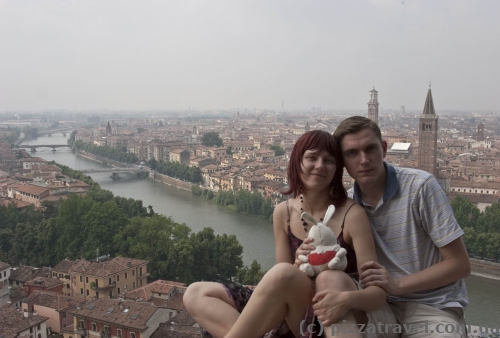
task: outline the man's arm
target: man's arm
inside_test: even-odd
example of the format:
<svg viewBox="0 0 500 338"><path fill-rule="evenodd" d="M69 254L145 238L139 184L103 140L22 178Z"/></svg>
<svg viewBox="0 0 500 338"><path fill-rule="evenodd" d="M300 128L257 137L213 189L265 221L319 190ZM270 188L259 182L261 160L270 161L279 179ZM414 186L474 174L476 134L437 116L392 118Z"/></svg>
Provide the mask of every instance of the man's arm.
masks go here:
<svg viewBox="0 0 500 338"><path fill-rule="evenodd" d="M383 288L391 295L397 295L414 292L438 288L452 283L466 277L470 274L470 264L468 255L463 241L461 237L438 249L443 257L441 261L417 273L396 278L391 277L385 268L376 262L367 262L361 266L362 273L360 276L361 283L365 286L378 286Z"/></svg>

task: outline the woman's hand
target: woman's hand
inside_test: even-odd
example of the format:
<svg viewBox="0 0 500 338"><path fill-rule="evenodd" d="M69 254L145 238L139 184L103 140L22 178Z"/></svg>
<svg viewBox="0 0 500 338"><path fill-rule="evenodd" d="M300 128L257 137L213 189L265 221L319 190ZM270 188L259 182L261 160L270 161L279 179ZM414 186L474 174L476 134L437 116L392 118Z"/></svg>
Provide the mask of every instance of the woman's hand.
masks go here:
<svg viewBox="0 0 500 338"><path fill-rule="evenodd" d="M311 245L309 245L313 240L313 238L306 238L298 249L296 250L295 259L294 265L298 267L299 266L304 262L298 259L299 255L303 255L308 256L311 251L315 249L315 247Z"/></svg>

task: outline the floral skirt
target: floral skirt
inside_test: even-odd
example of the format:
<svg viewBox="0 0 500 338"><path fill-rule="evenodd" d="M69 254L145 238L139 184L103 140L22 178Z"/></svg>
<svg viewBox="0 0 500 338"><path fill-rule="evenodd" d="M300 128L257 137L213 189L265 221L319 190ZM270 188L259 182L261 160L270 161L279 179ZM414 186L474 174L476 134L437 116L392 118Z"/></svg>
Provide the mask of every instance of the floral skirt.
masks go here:
<svg viewBox="0 0 500 338"><path fill-rule="evenodd" d="M299 337L295 337L285 321L261 337L266 338L316 338L321 337L313 331L320 332L319 325L314 315L312 307L308 306L306 313L302 322ZM253 289L231 281L222 281L221 283L237 310L240 314L249 300L253 292ZM206 330L203 337L212 337ZM314 322L316 330L311 329ZM314 287L314 283L312 281L312 287ZM314 332L312 334L308 331Z"/></svg>

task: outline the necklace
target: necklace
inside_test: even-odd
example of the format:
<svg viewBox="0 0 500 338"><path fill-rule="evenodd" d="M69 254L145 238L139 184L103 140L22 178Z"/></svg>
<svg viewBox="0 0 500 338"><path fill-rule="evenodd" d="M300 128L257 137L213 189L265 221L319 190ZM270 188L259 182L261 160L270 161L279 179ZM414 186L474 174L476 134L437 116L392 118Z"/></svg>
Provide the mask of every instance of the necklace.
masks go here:
<svg viewBox="0 0 500 338"><path fill-rule="evenodd" d="M308 230L307 227L307 223L300 215L301 219L304 229L304 230L307 234ZM301 204L301 209L300 207L301 213L301 215L303 211L304 213L303 206L303 196L301 193L299 196ZM320 218L320 222L324 221L323 220L323 218Z"/></svg>

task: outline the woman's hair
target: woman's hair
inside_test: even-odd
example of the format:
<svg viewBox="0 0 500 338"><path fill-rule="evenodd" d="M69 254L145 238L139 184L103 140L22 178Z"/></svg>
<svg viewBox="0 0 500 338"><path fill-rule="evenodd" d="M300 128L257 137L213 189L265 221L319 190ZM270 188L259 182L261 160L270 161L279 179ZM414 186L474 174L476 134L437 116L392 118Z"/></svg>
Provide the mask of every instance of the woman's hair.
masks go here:
<svg viewBox="0 0 500 338"><path fill-rule="evenodd" d="M337 207L341 205L346 199L347 195L342 180L344 166L340 149L332 135L326 131L318 130L314 130L305 133L298 139L293 148L288 167L288 179L289 187L282 194L297 196L305 189L301 177L301 173L302 157L307 150L314 150L320 152L324 150L334 157L336 166L336 171L333 179L329 186L333 204Z"/></svg>

